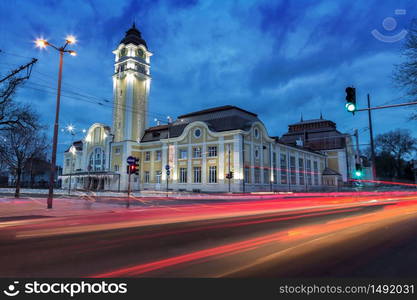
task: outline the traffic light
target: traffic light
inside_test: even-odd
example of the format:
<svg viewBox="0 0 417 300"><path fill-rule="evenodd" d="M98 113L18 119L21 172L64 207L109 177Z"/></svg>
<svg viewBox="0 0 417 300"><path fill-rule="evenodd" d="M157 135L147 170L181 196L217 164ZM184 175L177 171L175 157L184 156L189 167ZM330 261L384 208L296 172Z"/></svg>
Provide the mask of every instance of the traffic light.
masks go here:
<svg viewBox="0 0 417 300"><path fill-rule="evenodd" d="M356 89L352 87L347 87L345 91L346 91L346 102L345 106L348 112L352 112L353 115L357 108L356 105Z"/></svg>
<svg viewBox="0 0 417 300"><path fill-rule="evenodd" d="M137 158L134 164L132 164L128 165L127 168L127 174L132 174L139 175L139 161Z"/></svg>
<svg viewBox="0 0 417 300"><path fill-rule="evenodd" d="M230 172L226 174L226 179L232 179L233 177L233 172Z"/></svg>
<svg viewBox="0 0 417 300"><path fill-rule="evenodd" d="M134 166L135 166L135 170L134 174L137 175L139 175L139 159L136 159Z"/></svg>
<svg viewBox="0 0 417 300"><path fill-rule="evenodd" d="M363 177L363 169L361 164L356 164L355 167L355 177L359 179Z"/></svg>

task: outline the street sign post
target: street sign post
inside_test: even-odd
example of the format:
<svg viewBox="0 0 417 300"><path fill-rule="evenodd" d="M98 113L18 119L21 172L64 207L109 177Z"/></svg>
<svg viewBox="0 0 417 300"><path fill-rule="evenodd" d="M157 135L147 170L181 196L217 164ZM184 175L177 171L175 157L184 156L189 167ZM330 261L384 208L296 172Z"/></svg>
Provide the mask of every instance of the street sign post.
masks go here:
<svg viewBox="0 0 417 300"><path fill-rule="evenodd" d="M135 164L135 163L137 159L135 157L131 156L130 155L127 159L127 163L130 165Z"/></svg>

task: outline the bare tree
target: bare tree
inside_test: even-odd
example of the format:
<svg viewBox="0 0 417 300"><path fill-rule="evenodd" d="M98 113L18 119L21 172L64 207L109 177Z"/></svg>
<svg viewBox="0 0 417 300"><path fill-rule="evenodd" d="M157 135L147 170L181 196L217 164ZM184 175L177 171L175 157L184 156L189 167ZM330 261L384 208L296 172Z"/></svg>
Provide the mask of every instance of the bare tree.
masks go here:
<svg viewBox="0 0 417 300"><path fill-rule="evenodd" d="M20 193L20 186L22 170L27 162L33 158L39 156L39 153L43 153L47 148L46 136L43 132L43 128L37 123L38 117L34 112L28 109L25 112L30 118L33 121L32 126L25 127L19 126L10 127L1 131L0 132L0 160L4 162L8 166L10 170L15 172L16 178L16 184L15 197L19 197Z"/></svg>
<svg viewBox="0 0 417 300"><path fill-rule="evenodd" d="M379 153L383 153L391 155L395 159L395 164L394 164L396 176L399 177L402 175L403 165L404 160L409 160L414 151L417 149L417 140L411 134L409 130L403 129L398 129L382 134L381 134L376 137L376 146Z"/></svg>
<svg viewBox="0 0 417 300"><path fill-rule="evenodd" d="M404 60L401 64L395 66L393 75L394 81L398 87L404 90L411 100L416 101L417 91L417 19L413 19L412 21L405 40L404 47L402 53ZM414 113L410 118L417 120L417 113Z"/></svg>
<svg viewBox="0 0 417 300"><path fill-rule="evenodd" d="M35 120L33 120L33 115L29 113L30 109L26 106L16 104L12 99L18 87L23 84L28 77L11 77L9 80L5 81L2 87L0 87L0 130L6 130L14 126L27 127L29 126L34 127Z"/></svg>

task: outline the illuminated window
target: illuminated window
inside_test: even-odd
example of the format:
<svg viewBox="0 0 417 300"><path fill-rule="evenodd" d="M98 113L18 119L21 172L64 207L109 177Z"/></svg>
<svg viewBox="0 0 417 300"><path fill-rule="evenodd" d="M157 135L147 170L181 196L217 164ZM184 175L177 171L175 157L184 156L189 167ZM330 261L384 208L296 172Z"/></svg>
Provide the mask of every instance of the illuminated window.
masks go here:
<svg viewBox="0 0 417 300"><path fill-rule="evenodd" d="M217 155L217 146L209 146L208 149L208 157L216 157Z"/></svg>
<svg viewBox="0 0 417 300"><path fill-rule="evenodd" d="M193 170L193 182L196 183L201 183L201 167L194 167Z"/></svg>
<svg viewBox="0 0 417 300"><path fill-rule="evenodd" d="M187 159L187 149L179 149L179 153L177 154L179 154L178 158L181 159Z"/></svg>
<svg viewBox="0 0 417 300"><path fill-rule="evenodd" d="M210 166L209 169L209 183L217 183L217 167L215 166Z"/></svg>
<svg viewBox="0 0 417 300"><path fill-rule="evenodd" d="M193 150L193 158L201 158L201 147L194 147Z"/></svg>
<svg viewBox="0 0 417 300"><path fill-rule="evenodd" d="M162 172L160 171L156 171L155 173L156 183L159 184L161 183L161 176Z"/></svg>
<svg viewBox="0 0 417 300"><path fill-rule="evenodd" d="M149 183L150 181L150 173L149 171L145 171L144 174L144 183Z"/></svg>
<svg viewBox="0 0 417 300"><path fill-rule="evenodd" d="M157 150L155 153L155 157L156 159L154 160L159 161L160 161L162 156L162 154L161 150Z"/></svg>

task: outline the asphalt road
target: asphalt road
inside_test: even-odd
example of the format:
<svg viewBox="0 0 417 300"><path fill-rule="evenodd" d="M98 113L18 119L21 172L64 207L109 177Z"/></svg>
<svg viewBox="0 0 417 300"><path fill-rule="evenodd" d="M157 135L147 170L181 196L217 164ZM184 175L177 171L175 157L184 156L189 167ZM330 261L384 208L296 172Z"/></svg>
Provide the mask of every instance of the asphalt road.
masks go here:
<svg viewBox="0 0 417 300"><path fill-rule="evenodd" d="M151 211L142 208L121 212L62 218L45 218L31 221L25 220L14 223L0 222L0 277L286 277L400 277L415 276L417 272L415 268L417 239L417 198L413 196L406 199L389 199L331 204L326 202L321 206L301 205L295 210L277 210L267 201L260 203L251 203L256 209L249 210L246 203L229 215L224 214L229 206L221 204L172 207ZM257 211L258 207L269 208Z"/></svg>

